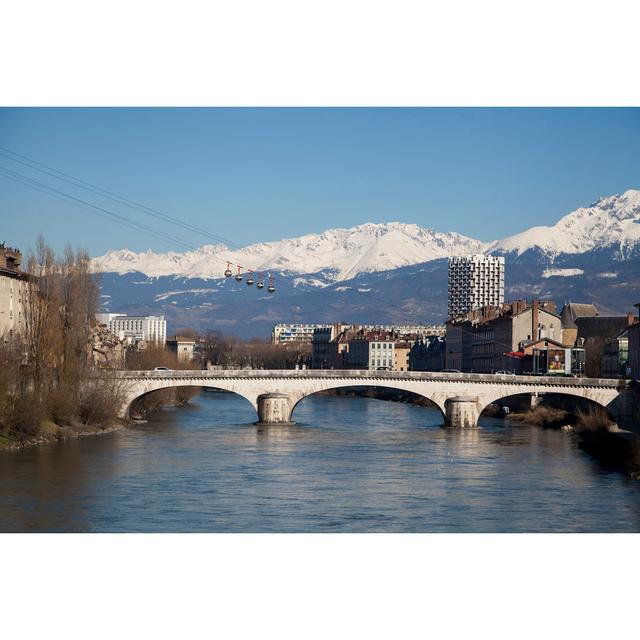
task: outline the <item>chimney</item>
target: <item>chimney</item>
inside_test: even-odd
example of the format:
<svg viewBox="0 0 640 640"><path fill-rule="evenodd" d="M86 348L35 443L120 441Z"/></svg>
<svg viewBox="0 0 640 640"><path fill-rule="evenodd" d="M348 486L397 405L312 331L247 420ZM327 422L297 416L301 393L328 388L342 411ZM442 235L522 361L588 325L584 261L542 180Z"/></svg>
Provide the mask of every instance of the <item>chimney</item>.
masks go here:
<svg viewBox="0 0 640 640"><path fill-rule="evenodd" d="M533 341L537 340L539 336L538 334L539 312L539 299L534 299L532 303L532 331L531 333Z"/></svg>

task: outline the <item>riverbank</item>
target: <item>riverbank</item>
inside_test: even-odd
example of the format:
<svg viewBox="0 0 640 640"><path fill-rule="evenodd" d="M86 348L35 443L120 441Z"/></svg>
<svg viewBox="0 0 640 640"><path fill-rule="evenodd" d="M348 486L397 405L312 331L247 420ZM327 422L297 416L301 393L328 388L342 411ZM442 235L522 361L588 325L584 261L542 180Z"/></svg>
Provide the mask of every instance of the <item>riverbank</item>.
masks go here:
<svg viewBox="0 0 640 640"><path fill-rule="evenodd" d="M199 393L199 389L193 388L184 389L167 389L150 393L145 396L131 408L131 421L112 417L101 423L86 424L78 420L72 420L67 424L61 424L49 419L42 420L39 424L33 424L28 431L15 429L6 433L0 433L0 451L16 451L26 448L44 444L50 444L87 436L106 434L118 431L130 425L145 419L148 414L164 406L184 406Z"/></svg>
<svg viewBox="0 0 640 640"><path fill-rule="evenodd" d="M23 434L10 436L0 434L0 451L15 451L39 445L56 443L83 437L111 433L118 431L130 425L133 421L118 420L105 425L62 425L49 421L44 422L36 435L28 436Z"/></svg>
<svg viewBox="0 0 640 640"><path fill-rule="evenodd" d="M541 427L545 429L553 429L574 432L578 440L578 446L606 468L619 471L633 479L640 479L640 437L635 433L620 429L617 424L610 419L606 411L602 409L596 409L586 412L571 413L565 410L543 405L539 405L525 412L508 414L508 419L514 421Z"/></svg>

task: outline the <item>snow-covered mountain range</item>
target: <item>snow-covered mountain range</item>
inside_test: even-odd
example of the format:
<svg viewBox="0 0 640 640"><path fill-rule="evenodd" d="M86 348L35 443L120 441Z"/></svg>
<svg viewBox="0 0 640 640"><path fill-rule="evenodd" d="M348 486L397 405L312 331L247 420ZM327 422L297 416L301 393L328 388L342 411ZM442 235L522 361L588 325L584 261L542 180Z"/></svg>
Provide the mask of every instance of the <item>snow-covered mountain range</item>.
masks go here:
<svg viewBox="0 0 640 640"><path fill-rule="evenodd" d="M257 271L274 271L287 274L323 274L318 284L349 279L361 273L384 271L446 257L456 252L475 253L486 250L486 244L453 232L441 233L410 224L393 222L380 224L368 223L348 229L332 229L319 234L311 234L275 242L254 244L240 250L232 251L224 245L206 245L196 250L182 253L171 252L158 254L150 251L137 253L128 250L112 251L95 260L96 267L105 272L126 273L136 271L152 277L169 275L210 279L220 278L226 267L226 261L230 261L235 272L235 264Z"/></svg>
<svg viewBox="0 0 640 640"><path fill-rule="evenodd" d="M184 253L112 251L94 261L95 268L102 272L102 298L104 310L134 313L162 313L168 316L172 329L183 327L215 328L247 335L266 335L275 322L332 322L338 320L373 323L443 322L446 309L447 256L475 253L504 254L506 261L505 299L540 297L596 303L604 312L624 313L640 300L640 190L630 190L568 213L553 226L539 226L501 240L482 242L453 232L443 233L400 222L363 225L250 246L233 252L223 245L209 245ZM277 291L275 297L222 276L227 262L257 271L275 274Z"/></svg>
<svg viewBox="0 0 640 640"><path fill-rule="evenodd" d="M151 251L136 253L126 249L111 251L95 260L95 267L104 272L123 274L137 271L149 277L174 276L184 278L219 279L227 262L258 271L273 271L289 275L319 274L309 284L322 286L332 282L348 280L362 274L386 271L461 254L480 253L514 253L519 256L530 250L536 250L545 255L552 264L559 255L583 254L595 249L614 248L614 258L623 259L636 254L640 247L640 190L629 190L623 194L602 198L588 208L580 208L566 215L553 226L538 226L506 238L486 243L452 232L438 232L415 225L396 222L378 224L368 223L348 229L332 229L319 234L309 234L295 238L256 244L234 251L223 245L206 245L194 251L157 253Z"/></svg>

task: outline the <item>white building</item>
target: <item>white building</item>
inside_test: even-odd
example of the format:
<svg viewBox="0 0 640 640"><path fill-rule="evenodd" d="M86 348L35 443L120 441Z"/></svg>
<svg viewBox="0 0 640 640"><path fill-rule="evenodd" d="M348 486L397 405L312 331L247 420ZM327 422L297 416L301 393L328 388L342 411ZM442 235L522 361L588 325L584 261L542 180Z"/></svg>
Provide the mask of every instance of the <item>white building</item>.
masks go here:
<svg viewBox="0 0 640 640"><path fill-rule="evenodd" d="M129 316L121 314L97 314L96 319L102 324L106 324L112 333L122 339L143 340L147 342L164 345L166 341L166 321L164 316Z"/></svg>
<svg viewBox="0 0 640 640"><path fill-rule="evenodd" d="M504 301L504 281L505 261L504 257L487 256L480 254L470 256L449 258L448 273L448 317L453 318L474 309L486 306L500 306Z"/></svg>
<svg viewBox="0 0 640 640"><path fill-rule="evenodd" d="M109 324L113 318L120 317L126 317L126 314L120 313L98 313L95 315L97 323L109 327Z"/></svg>
<svg viewBox="0 0 640 640"><path fill-rule="evenodd" d="M409 335L445 335L446 331L446 325L357 325L366 332L376 331L379 332L391 332L401 337Z"/></svg>
<svg viewBox="0 0 640 640"><path fill-rule="evenodd" d="M294 342L307 342L311 343L313 338L314 329L327 328L329 329L333 326L329 324L301 324L293 323L291 324L276 324L272 331L272 344L284 344Z"/></svg>
<svg viewBox="0 0 640 640"><path fill-rule="evenodd" d="M373 340L369 342L369 369L372 370L384 369L389 370L394 370L394 365L395 357L394 353L395 349L395 343L390 340Z"/></svg>

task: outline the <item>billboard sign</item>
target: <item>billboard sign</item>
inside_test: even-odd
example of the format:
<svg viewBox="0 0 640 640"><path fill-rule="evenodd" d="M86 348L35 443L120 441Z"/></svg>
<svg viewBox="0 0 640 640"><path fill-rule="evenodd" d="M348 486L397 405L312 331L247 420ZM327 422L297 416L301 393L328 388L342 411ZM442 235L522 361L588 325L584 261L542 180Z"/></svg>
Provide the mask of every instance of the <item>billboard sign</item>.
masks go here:
<svg viewBox="0 0 640 640"><path fill-rule="evenodd" d="M548 374L552 375L557 374L565 374L566 370L566 349L554 349L548 348Z"/></svg>

